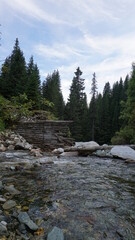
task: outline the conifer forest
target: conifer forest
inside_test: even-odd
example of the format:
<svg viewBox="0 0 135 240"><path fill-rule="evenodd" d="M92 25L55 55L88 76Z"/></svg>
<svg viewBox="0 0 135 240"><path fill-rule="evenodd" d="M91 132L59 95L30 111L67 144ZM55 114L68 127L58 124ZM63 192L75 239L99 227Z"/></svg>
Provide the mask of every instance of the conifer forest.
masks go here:
<svg viewBox="0 0 135 240"><path fill-rule="evenodd" d="M65 104L61 86L61 79L59 71L55 70L50 74L41 82L39 70L37 65L34 61L33 55L31 56L28 63L26 63L24 54L19 45L19 40L16 39L11 55L6 58L3 63L0 70L0 130L2 131L6 128L10 128L14 123L16 121L23 117L29 117L37 113L46 115L46 119L72 120L70 131L71 136L77 141L88 141L93 140L101 144L135 144L135 67L134 62L131 67L131 74L126 76L125 79L120 78L119 81L116 81L111 88L109 81L106 83L102 93L98 92L98 80L95 72L89 79L89 90L91 97L90 103L87 101L87 97L85 91L85 80L83 77L83 70L80 66L74 71L67 102Z"/></svg>

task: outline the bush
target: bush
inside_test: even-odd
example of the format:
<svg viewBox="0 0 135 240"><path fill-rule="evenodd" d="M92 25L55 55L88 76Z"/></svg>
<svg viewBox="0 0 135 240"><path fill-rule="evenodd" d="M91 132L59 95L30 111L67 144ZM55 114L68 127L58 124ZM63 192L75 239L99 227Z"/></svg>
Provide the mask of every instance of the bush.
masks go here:
<svg viewBox="0 0 135 240"><path fill-rule="evenodd" d="M115 136L111 139L111 143L114 145L130 144L135 144L135 131L134 129L129 127L130 126L127 126L125 127L115 134Z"/></svg>
<svg viewBox="0 0 135 240"><path fill-rule="evenodd" d="M0 117L0 132L5 130L5 125L2 119Z"/></svg>

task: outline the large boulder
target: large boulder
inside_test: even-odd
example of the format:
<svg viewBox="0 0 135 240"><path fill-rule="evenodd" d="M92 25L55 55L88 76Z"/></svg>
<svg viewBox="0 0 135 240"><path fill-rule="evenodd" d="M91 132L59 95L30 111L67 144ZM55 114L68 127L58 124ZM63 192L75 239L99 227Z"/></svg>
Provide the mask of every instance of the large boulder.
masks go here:
<svg viewBox="0 0 135 240"><path fill-rule="evenodd" d="M77 148L86 148L84 149L88 148L87 149L98 147L99 147L99 144L93 141L88 141L90 142L76 142L74 147Z"/></svg>
<svg viewBox="0 0 135 240"><path fill-rule="evenodd" d="M131 148L127 146L115 146L111 149L110 153L115 157L117 157L127 160L125 159L135 160L135 150L134 150Z"/></svg>

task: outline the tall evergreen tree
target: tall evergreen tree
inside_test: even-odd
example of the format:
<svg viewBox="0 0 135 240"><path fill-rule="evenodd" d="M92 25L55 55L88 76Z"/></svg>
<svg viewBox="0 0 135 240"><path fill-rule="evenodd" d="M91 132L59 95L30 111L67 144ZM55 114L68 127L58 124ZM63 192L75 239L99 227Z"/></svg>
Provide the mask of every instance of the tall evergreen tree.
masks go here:
<svg viewBox="0 0 135 240"><path fill-rule="evenodd" d="M95 141L99 143L100 144L104 143L103 142L103 140L102 140L104 132L103 131L103 124L104 124L102 119L103 111L103 99L102 94L98 93L100 94L97 94L96 99L96 116L95 121L96 119L95 126Z"/></svg>
<svg viewBox="0 0 135 240"><path fill-rule="evenodd" d="M96 114L96 101L97 87L96 74L94 73L93 75L91 87L91 92L92 96L89 109L90 122L90 126L91 138L94 142L95 138L95 130Z"/></svg>
<svg viewBox="0 0 135 240"><path fill-rule="evenodd" d="M63 119L64 114L64 110L65 104L63 98L62 92L61 90L60 75L58 70L56 71L55 71L50 75L47 76L46 81L44 81L42 87L42 91L43 97L50 101L50 102L54 103L54 106L53 111L56 117L60 118L58 119Z"/></svg>
<svg viewBox="0 0 135 240"><path fill-rule="evenodd" d="M87 115L87 104L86 95L84 92L84 80L85 79L81 78L82 72L79 67L78 67L75 73L75 77L73 78L72 83L70 89L70 93L68 101L66 107L66 115L67 119L72 120L73 120L73 123L71 129L72 136L74 137L76 141L82 141L84 138L85 140L86 130L84 130L84 125L85 127L87 126L83 124L86 123Z"/></svg>
<svg viewBox="0 0 135 240"><path fill-rule="evenodd" d="M116 134L113 139L112 138L113 143L122 144L127 144L134 143L135 145L135 66L133 63L132 67L132 71L130 79L128 81L128 77L126 77L124 85L124 88L126 85L126 90L128 85L128 90L126 91L127 95L127 102L123 101L122 104L123 109L122 109L120 117L122 120L122 125L120 131L121 132L116 132Z"/></svg>
<svg viewBox="0 0 135 240"><path fill-rule="evenodd" d="M35 105L35 108L39 108L40 106L41 89L41 85L40 80L39 70L36 63L35 65L34 63L33 56L31 56L30 60L27 67L27 79L26 92L28 99L29 99L33 101Z"/></svg>
<svg viewBox="0 0 135 240"><path fill-rule="evenodd" d="M7 98L11 98L12 96L16 96L25 92L26 82L27 81L26 76L26 66L25 59L21 50L19 46L19 42L17 38L15 42L15 43L11 56L7 58L6 59L2 67L1 75L0 80L0 85L1 89L0 91L3 96Z"/></svg>
<svg viewBox="0 0 135 240"><path fill-rule="evenodd" d="M110 107L111 99L111 89L110 84L108 81L105 85L103 92L102 109L102 120L103 124L102 129L103 134L102 137L102 143L108 143L110 142L111 130L111 105Z"/></svg>
<svg viewBox="0 0 135 240"><path fill-rule="evenodd" d="M10 96L16 96L20 94L23 94L25 91L27 81L26 74L26 64L25 59L21 50L19 46L19 42L17 38L11 55L11 59L9 75L9 80Z"/></svg>
<svg viewBox="0 0 135 240"><path fill-rule="evenodd" d="M6 58L3 65L2 66L0 76L0 94L4 96L5 98L9 98L10 94L11 94L10 92L11 90L9 85L10 81L10 71L11 57L7 57L9 58Z"/></svg>

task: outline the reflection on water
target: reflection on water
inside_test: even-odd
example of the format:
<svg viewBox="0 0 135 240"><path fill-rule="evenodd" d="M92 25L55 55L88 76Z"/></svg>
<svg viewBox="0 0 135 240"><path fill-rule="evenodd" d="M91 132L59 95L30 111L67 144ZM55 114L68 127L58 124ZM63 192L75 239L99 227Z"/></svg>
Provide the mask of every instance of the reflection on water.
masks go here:
<svg viewBox="0 0 135 240"><path fill-rule="evenodd" d="M93 157L75 157L71 159L69 158L66 159L62 158L52 164L44 165L29 170L13 172L7 174L5 171L3 180L7 183L13 183L17 189L22 192L21 196L16 196L16 201L21 205L28 206L30 216L36 221L40 219L42 220L42 226L45 230L45 237L48 231L54 226L57 226L63 229L65 238L67 240L86 240L105 239L110 240L121 239L130 240L135 239L135 165L127 165L121 160L104 159Z"/></svg>

